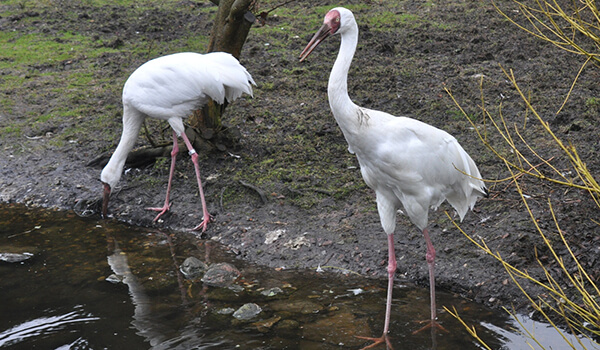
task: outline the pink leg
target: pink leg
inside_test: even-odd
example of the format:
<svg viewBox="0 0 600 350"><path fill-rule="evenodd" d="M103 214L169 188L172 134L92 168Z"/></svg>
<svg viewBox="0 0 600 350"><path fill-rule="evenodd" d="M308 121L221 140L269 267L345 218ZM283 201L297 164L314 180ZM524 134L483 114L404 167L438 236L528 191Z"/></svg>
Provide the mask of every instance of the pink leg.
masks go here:
<svg viewBox="0 0 600 350"><path fill-rule="evenodd" d="M387 293L386 312L384 328L383 334L386 335L389 331L389 326L391 315L392 294L395 274L396 269L397 265L395 254L394 243L394 235L389 233L388 238L388 288Z"/></svg>
<svg viewBox="0 0 600 350"><path fill-rule="evenodd" d="M211 217L206 207L205 198L204 194L201 180L198 160L198 156L190 141L183 132L181 135L188 150L195 168L196 175L199 189L199 192L203 209L203 221L197 226L192 229L195 230L200 230L205 231L209 222L211 221Z"/></svg>
<svg viewBox="0 0 600 350"><path fill-rule="evenodd" d="M178 144L177 135L173 130L173 146L171 154L171 164L166 195L165 203L164 203L163 207L159 207L145 208L148 210L157 211L159 212L153 221L157 222L156 221L164 214L169 210L171 205L170 200L170 195L172 180L174 174L176 159L176 157L179 151Z"/></svg>
<svg viewBox="0 0 600 350"><path fill-rule="evenodd" d="M431 316L430 321L427 325L422 328L412 333L414 334L431 327L437 328L447 332L449 332L437 322L436 310L435 289L435 255L436 255L434 247L430 239L427 228L423 229L423 234L425 238L427 247L426 260L428 264L430 281L430 308Z"/></svg>
<svg viewBox="0 0 600 350"><path fill-rule="evenodd" d="M361 337L357 337L359 338L373 341L374 343L362 349L369 349L384 343L386 344L388 349L392 349L392 347L388 337L390 318L391 320L391 313L392 295L395 273L397 267L397 263L395 255L394 242L394 234L388 234L388 283L386 307L386 311L383 335L379 338Z"/></svg>
<svg viewBox="0 0 600 350"><path fill-rule="evenodd" d="M437 319L436 312L435 287L435 251L434 247L430 239L427 228L423 229L423 234L425 238L427 247L426 258L428 265L430 281L430 295L431 321L433 322Z"/></svg>

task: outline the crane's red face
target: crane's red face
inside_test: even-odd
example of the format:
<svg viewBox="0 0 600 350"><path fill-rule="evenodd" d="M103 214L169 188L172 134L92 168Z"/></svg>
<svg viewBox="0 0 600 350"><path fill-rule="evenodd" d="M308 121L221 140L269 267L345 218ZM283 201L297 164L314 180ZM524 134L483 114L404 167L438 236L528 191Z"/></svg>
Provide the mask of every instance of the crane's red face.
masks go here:
<svg viewBox="0 0 600 350"><path fill-rule="evenodd" d="M107 211L108 205L111 189L110 185L106 183L103 183L104 187L103 194L102 213L103 218L107 218Z"/></svg>
<svg viewBox="0 0 600 350"><path fill-rule="evenodd" d="M300 61L302 61L309 56L312 51L326 38L331 35L335 34L339 30L341 23L341 18L339 11L335 10L331 10L326 14L323 25L313 37L302 52L300 56Z"/></svg>

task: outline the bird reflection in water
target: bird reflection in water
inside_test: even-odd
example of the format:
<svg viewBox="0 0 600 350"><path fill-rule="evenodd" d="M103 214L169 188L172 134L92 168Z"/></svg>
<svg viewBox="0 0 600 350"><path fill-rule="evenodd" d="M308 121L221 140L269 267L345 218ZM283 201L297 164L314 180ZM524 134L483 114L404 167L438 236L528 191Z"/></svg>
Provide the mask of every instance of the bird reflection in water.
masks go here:
<svg viewBox="0 0 600 350"><path fill-rule="evenodd" d="M137 334L143 337L150 345L152 349L167 349L193 347L207 347L218 346L224 342L203 340L203 335L198 333L198 329L191 324L187 328L182 330L174 329L162 315L154 310L155 303L151 300L139 279L133 273L130 267L127 254L119 248L119 243L113 236L107 236L107 243L109 254L107 258L108 264L118 279L127 286L134 309L133 319L131 323L137 330ZM173 244L169 235L162 232L158 234L164 235L172 256L181 297L181 312L189 312L189 302L186 295L186 289L183 281L184 277L177 266ZM177 337L172 336L178 333Z"/></svg>

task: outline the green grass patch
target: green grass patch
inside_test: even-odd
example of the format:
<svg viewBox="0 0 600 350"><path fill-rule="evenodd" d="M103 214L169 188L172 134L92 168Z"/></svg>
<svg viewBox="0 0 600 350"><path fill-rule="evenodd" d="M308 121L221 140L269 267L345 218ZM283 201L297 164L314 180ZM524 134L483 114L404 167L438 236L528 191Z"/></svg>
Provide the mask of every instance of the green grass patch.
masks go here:
<svg viewBox="0 0 600 350"><path fill-rule="evenodd" d="M21 135L21 128L17 126L8 126L1 129L2 130L1 133L6 135L7 134Z"/></svg>
<svg viewBox="0 0 600 350"><path fill-rule="evenodd" d="M50 64L75 58L84 54L88 55L93 54L88 48L91 44L91 39L80 35L76 35L69 33L65 33L59 37L50 37L43 34L32 33L24 34L13 32L0 32L0 49L3 53L4 58L0 63L0 69L4 69L13 68L15 64L23 66L27 65L32 66L41 66L45 64Z"/></svg>

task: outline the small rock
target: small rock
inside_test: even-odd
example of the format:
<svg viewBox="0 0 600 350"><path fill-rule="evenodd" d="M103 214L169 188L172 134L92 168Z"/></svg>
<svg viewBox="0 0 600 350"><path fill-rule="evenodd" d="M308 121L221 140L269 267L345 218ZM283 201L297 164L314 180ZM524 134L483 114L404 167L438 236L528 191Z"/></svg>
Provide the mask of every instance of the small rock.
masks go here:
<svg viewBox="0 0 600 350"><path fill-rule="evenodd" d="M226 263L218 263L210 266L206 272L201 280L204 283L209 286L218 287L226 287L232 284L241 274L235 267L230 264Z"/></svg>
<svg viewBox="0 0 600 350"><path fill-rule="evenodd" d="M287 319L281 321L277 323L275 327L277 331L286 332L294 331L300 328L300 323L295 320Z"/></svg>
<svg viewBox="0 0 600 350"><path fill-rule="evenodd" d="M29 259L34 256L34 254L25 252L26 253L0 253L0 261L4 261L10 263L17 263L22 262Z"/></svg>
<svg viewBox="0 0 600 350"><path fill-rule="evenodd" d="M239 320L246 321L244 320L249 320L253 318L258 315L262 311L261 307L254 303L249 303L245 304L233 313L233 317L234 317Z"/></svg>
<svg viewBox="0 0 600 350"><path fill-rule="evenodd" d="M2 245L0 248L0 261L11 263L19 263L30 259L39 252L39 248L35 247L24 247L8 245ZM40 229L37 225L34 229Z"/></svg>
<svg viewBox="0 0 600 350"><path fill-rule="evenodd" d="M288 248L293 250L297 250L301 248L303 246L311 246L311 244L309 240L306 236L301 236L294 239L292 239L285 243L284 242L284 246Z"/></svg>
<svg viewBox="0 0 600 350"><path fill-rule="evenodd" d="M199 278L207 270L208 266L203 262L194 256L186 258L180 267L180 270L187 279L192 279Z"/></svg>
<svg viewBox="0 0 600 350"><path fill-rule="evenodd" d="M275 296L279 294L283 293L283 291L282 289L278 287L274 287L266 290L261 291L260 294L264 296L271 297Z"/></svg>
<svg viewBox="0 0 600 350"><path fill-rule="evenodd" d="M365 292L362 288L356 288L354 289L349 289L347 290L353 294L353 295L357 295L361 294Z"/></svg>
<svg viewBox="0 0 600 350"><path fill-rule="evenodd" d="M236 293L240 293L240 292L244 291L244 287L240 285L237 284L233 284L227 287L227 288L232 291Z"/></svg>
<svg viewBox="0 0 600 350"><path fill-rule="evenodd" d="M271 244L274 242L283 235L286 231L287 230L281 229L279 229L265 233L265 239L264 244Z"/></svg>
<svg viewBox="0 0 600 350"><path fill-rule="evenodd" d="M236 311L232 308L228 308L223 308L216 311L216 313L222 315L227 315L232 314Z"/></svg>
<svg viewBox="0 0 600 350"><path fill-rule="evenodd" d="M267 333L272 328L274 324L276 324L281 318L280 316L276 316L268 319L259 321L252 324L252 325L256 327L259 332L263 333Z"/></svg>

